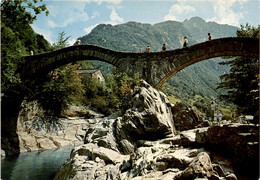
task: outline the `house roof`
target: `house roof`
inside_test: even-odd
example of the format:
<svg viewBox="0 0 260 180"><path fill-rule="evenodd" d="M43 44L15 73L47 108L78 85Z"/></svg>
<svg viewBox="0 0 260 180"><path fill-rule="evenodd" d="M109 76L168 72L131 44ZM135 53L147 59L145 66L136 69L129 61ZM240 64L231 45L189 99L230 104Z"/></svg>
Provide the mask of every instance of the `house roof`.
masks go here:
<svg viewBox="0 0 260 180"><path fill-rule="evenodd" d="M81 74L81 73L84 74L92 74L98 71L101 71L98 69L78 69L77 72Z"/></svg>
<svg viewBox="0 0 260 180"><path fill-rule="evenodd" d="M218 114L223 114L221 110L218 109L214 112Z"/></svg>

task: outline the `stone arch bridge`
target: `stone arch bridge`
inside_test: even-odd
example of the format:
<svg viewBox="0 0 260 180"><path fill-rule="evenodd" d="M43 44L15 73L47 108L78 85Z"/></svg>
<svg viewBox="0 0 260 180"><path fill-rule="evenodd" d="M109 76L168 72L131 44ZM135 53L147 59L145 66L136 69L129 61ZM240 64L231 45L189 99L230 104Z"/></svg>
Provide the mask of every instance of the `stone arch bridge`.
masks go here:
<svg viewBox="0 0 260 180"><path fill-rule="evenodd" d="M139 53L127 52L120 52L92 45L77 45L68 47L54 51L32 56L24 56L22 59L24 60L20 67L22 71L21 75L25 79L32 79L66 64L77 61L84 60L98 60L106 62L117 67L128 74L129 76L134 77L138 73L140 78L142 78L155 87L159 88L172 76L181 70L195 63L215 57L228 56L243 56L253 58L259 58L259 39L253 38L240 38L230 37L228 38L215 39L213 40L204 42L184 48L162 52Z"/></svg>

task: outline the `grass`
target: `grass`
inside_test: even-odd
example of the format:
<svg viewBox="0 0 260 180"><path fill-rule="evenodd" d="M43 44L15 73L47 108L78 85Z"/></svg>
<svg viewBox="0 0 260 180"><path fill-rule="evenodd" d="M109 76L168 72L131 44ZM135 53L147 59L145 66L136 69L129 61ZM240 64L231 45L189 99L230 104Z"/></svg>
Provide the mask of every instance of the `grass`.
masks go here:
<svg viewBox="0 0 260 180"><path fill-rule="evenodd" d="M170 103L175 104L180 102L183 101L175 96L171 95L172 96L168 96Z"/></svg>
<svg viewBox="0 0 260 180"><path fill-rule="evenodd" d="M230 109L228 108L219 106L218 109L221 110L224 116L224 120L225 119L227 120L232 119L232 113ZM195 95L195 99L190 99L192 98L186 99L185 99L189 105L191 105L195 110L198 114L202 114L205 115L205 113L200 111L197 107L193 106L193 104L196 100L197 99L203 98L201 96L197 95ZM172 96L168 96L170 103L175 104L180 102L183 101L183 100L175 96L171 95Z"/></svg>

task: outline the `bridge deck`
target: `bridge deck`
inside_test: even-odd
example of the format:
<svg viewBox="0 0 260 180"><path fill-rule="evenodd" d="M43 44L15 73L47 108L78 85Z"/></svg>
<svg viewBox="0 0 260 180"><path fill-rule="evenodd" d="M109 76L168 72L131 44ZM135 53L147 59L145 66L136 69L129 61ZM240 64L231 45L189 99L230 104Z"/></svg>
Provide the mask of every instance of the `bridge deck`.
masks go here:
<svg viewBox="0 0 260 180"><path fill-rule="evenodd" d="M49 71L68 63L83 60L100 60L111 64L123 70L129 75L133 77L137 73L148 82L158 88L168 79L182 69L190 65L200 61L216 57L227 56L245 56L251 58L259 58L259 39L253 38L244 38L230 37L226 38L216 39L196 44L183 48L173 50L153 52L145 53L147 52L125 52L113 50L93 45L79 45L71 46L58 50L37 55L21 57L26 61L22 66L24 70L30 68L29 70L30 74Z"/></svg>

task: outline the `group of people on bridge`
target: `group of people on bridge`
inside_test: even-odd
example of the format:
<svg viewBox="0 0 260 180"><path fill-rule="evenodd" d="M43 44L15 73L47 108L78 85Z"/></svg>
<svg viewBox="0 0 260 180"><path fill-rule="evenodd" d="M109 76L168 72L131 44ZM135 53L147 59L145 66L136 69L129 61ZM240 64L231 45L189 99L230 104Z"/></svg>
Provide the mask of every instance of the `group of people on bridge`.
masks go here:
<svg viewBox="0 0 260 180"><path fill-rule="evenodd" d="M183 49L184 48L186 48L187 47L189 43L187 37L184 37ZM161 49L162 51L166 51L167 49L166 45L164 42L163 45ZM150 52L150 50L151 50L149 45L147 45L146 50L146 52ZM212 38L210 33L208 33L208 40L212 40Z"/></svg>
<svg viewBox="0 0 260 180"><path fill-rule="evenodd" d="M184 37L184 41L183 46L184 48L188 46L189 43L187 37ZM164 42L163 45L161 49L162 51L166 51L167 49L166 45ZM81 45L82 43L80 39L78 38L76 42L76 45ZM147 45L146 50L146 52L150 52L150 50L151 50L149 45ZM212 40L211 34L209 32L208 35L208 40ZM34 55L34 53L31 49L30 54L30 55Z"/></svg>

